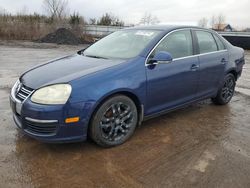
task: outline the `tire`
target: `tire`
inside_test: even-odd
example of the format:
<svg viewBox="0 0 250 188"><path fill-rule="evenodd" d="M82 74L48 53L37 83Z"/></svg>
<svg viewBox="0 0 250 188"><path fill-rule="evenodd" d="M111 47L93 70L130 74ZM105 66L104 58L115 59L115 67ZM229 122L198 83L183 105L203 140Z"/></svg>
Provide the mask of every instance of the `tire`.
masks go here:
<svg viewBox="0 0 250 188"><path fill-rule="evenodd" d="M219 90L216 97L214 98L212 98L213 103L219 105L224 105L230 102L234 94L236 82L235 80L235 76L232 74L230 73L225 76L222 87Z"/></svg>
<svg viewBox="0 0 250 188"><path fill-rule="evenodd" d="M123 95L117 95L108 99L101 104L94 114L91 121L89 133L92 140L99 145L105 147L111 147L116 146L122 144L130 138L134 132L138 121L138 112L136 106L133 101L129 98Z"/></svg>

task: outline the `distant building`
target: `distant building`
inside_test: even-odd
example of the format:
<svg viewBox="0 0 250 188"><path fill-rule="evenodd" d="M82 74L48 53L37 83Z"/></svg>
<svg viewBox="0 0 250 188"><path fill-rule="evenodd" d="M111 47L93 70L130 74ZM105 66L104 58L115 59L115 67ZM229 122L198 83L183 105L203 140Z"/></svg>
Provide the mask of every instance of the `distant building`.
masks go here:
<svg viewBox="0 0 250 188"><path fill-rule="evenodd" d="M216 31L221 31L230 32L234 30L230 24L215 24L212 29Z"/></svg>

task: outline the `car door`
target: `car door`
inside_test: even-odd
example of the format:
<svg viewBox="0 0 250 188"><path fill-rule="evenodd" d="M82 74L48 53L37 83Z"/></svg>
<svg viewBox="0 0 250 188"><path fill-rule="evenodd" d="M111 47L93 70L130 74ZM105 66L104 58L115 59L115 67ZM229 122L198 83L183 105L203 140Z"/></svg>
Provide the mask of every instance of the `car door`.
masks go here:
<svg viewBox="0 0 250 188"><path fill-rule="evenodd" d="M211 96L215 95L219 87L220 82L221 82L224 77L225 66L228 61L228 52L225 48L225 46L221 41L218 36L215 35L208 31L202 30L196 30L195 33L196 38L197 36L198 49L200 56L199 54L200 68L199 73L198 96L201 97Z"/></svg>
<svg viewBox="0 0 250 188"><path fill-rule="evenodd" d="M146 62L147 88L147 99L145 111L146 115L154 114L163 110L171 109L195 99L197 90L198 83L198 79L199 61L197 56L194 56L193 43L191 32L188 28L184 30L180 30L174 31L169 34L163 38L161 42L152 50ZM168 63L160 63L156 65L151 65L147 64L150 59L159 51L165 51L171 54L173 58L173 61Z"/></svg>

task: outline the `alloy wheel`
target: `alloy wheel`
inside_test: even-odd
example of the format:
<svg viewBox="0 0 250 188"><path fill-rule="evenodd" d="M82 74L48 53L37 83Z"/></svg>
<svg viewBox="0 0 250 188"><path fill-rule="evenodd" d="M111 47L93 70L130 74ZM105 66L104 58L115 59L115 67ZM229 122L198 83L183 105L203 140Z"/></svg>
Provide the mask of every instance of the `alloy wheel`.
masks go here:
<svg viewBox="0 0 250 188"><path fill-rule="evenodd" d="M109 141L116 141L120 140L127 135L132 125L133 121L133 114L130 106L127 104L121 102L117 102L108 107L106 111L104 113L101 119L100 124L101 131L103 138L104 138Z"/></svg>
<svg viewBox="0 0 250 188"><path fill-rule="evenodd" d="M230 101L230 100L233 96L234 94L235 82L233 78L232 77L228 77L228 78L225 82L222 89L221 96L225 102Z"/></svg>

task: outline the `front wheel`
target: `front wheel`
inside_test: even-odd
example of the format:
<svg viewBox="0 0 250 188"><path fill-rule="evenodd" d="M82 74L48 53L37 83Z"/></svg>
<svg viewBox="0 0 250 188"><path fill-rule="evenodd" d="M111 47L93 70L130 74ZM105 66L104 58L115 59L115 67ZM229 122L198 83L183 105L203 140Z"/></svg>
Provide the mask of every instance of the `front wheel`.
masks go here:
<svg viewBox="0 0 250 188"><path fill-rule="evenodd" d="M224 105L228 103L229 103L232 98L234 94L235 88L236 83L234 75L230 73L231 74L227 74L224 79L223 85L219 90L216 97L211 100L216 104L220 105Z"/></svg>
<svg viewBox="0 0 250 188"><path fill-rule="evenodd" d="M97 110L93 116L92 121L90 127L90 137L99 145L106 147L110 147L122 144L123 143L130 138L134 131L136 127L138 120L138 114L137 109L133 101L129 98L123 95L117 95L111 98L110 98L103 103Z"/></svg>

